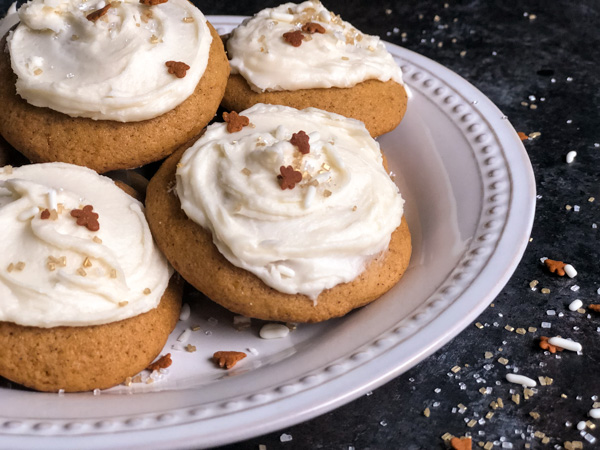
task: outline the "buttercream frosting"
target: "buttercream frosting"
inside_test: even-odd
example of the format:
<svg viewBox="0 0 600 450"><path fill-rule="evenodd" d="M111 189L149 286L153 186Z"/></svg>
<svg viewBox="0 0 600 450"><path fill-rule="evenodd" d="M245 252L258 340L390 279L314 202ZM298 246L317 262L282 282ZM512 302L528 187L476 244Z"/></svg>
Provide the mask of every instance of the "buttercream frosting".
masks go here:
<svg viewBox="0 0 600 450"><path fill-rule="evenodd" d="M172 270L155 245L145 218L142 204L119 189L111 179L99 175L87 168L61 163L48 163L24 166L16 169L6 168L0 170L0 228L3 232L0 248L0 320L16 323L20 325L42 327L94 325L118 321L149 311L157 306L168 284ZM98 215L99 230L79 224L70 211L79 210L89 204Z"/></svg>
<svg viewBox="0 0 600 450"><path fill-rule="evenodd" d="M16 88L19 95L34 106L47 107L74 117L133 122L154 118L176 107L193 93L207 66L212 37L204 16L193 4L185 0L173 0L152 6L143 5L137 0L124 0L105 3L105 0L31 0L19 9L20 24L7 38L13 71L17 76ZM169 61L183 62L190 68L182 79L170 73L165 64ZM108 5L106 14L94 21L88 20L90 14Z"/></svg>
<svg viewBox="0 0 600 450"><path fill-rule="evenodd" d="M176 189L182 208L189 218L210 231L217 248L231 263L256 275L266 284L284 293L306 295L314 300L324 290L356 278L374 257L387 249L392 232L400 225L403 212L403 200L397 188L384 169L379 145L369 134L362 122L313 108L298 110L283 106L258 104L239 114L249 118L250 124L238 132L229 133L224 123L210 125L205 134L184 153L177 170ZM278 177L282 167L291 166L302 174L302 180L292 189L282 189ZM304 155L289 140L301 131L308 135L310 150Z"/></svg>
<svg viewBox="0 0 600 450"><path fill-rule="evenodd" d="M369 79L384 81L393 80L402 84L401 70L379 37L364 34L326 9L319 1L307 1L299 4L287 3L274 8L264 9L235 29L226 43L232 72L243 76L251 88L256 92L338 87L346 89ZM295 31L301 31L304 39L298 47L287 42L282 35ZM324 28L324 33L302 32L303 25L313 22Z"/></svg>

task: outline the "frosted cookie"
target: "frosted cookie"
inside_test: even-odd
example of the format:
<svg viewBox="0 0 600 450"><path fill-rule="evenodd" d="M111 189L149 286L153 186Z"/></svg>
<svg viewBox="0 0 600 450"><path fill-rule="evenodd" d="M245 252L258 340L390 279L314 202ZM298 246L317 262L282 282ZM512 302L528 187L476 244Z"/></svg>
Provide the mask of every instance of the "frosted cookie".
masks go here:
<svg viewBox="0 0 600 450"><path fill-rule="evenodd" d="M4 235L0 245L0 376L32 388L45 391L79 391L108 388L141 371L159 354L177 320L181 303L181 285L171 280L172 270L154 243L141 204L116 186L113 181L86 168L62 163L28 165L10 170L0 169L0 222Z"/></svg>
<svg viewBox="0 0 600 450"><path fill-rule="evenodd" d="M20 24L6 37L7 52L0 57L0 132L8 142L35 162L61 161L87 166L99 172L135 167L164 158L181 145L197 135L214 116L222 97L229 72L229 67L222 43L216 32L197 8L187 0L171 0L164 2L129 0L114 2L74 0L31 0L19 9Z"/></svg>
<svg viewBox="0 0 600 450"><path fill-rule="evenodd" d="M392 131L400 122L407 107L407 94L403 84L401 70L378 37L367 35L357 30L350 24L326 9L319 1L307 1L300 4L287 3L274 8L264 9L235 29L227 40L226 45L232 73L229 79L223 102L224 108L239 111L258 103L280 104L298 108L315 107L363 121L373 137Z"/></svg>
<svg viewBox="0 0 600 450"><path fill-rule="evenodd" d="M403 216L403 198L383 167L380 149L361 122L312 108L299 111L289 107L259 104L241 113L226 116L227 123L212 124L199 140L188 149L178 151L167 160L150 182L147 193L147 217L157 243L178 272L190 283L214 301L239 314L268 320L315 322L342 315L379 297L393 286L406 270L411 254L410 234Z"/></svg>

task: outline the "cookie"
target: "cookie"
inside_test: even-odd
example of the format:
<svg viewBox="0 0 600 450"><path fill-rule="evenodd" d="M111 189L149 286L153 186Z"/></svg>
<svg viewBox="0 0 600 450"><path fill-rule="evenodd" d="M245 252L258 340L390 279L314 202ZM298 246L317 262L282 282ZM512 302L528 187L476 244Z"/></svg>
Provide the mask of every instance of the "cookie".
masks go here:
<svg viewBox="0 0 600 450"><path fill-rule="evenodd" d="M343 315L378 298L396 284L407 268L411 252L410 232L402 213L402 201L395 187L383 169L379 148L360 122L311 108L303 111L272 105L257 105L240 115L249 117L248 125L238 131L226 132L226 124L213 124L196 144L187 150L181 149L166 160L150 182L147 192L147 218L158 245L174 267L187 281L214 301L235 313L266 320L301 322L316 322ZM227 195L213 199L218 208L204 207L201 214L181 207L191 200L209 197L222 188ZM300 179L293 189L282 189L286 176L277 173L288 164L299 168ZM180 180L185 173L195 180L206 180L210 187L210 193L197 186L191 188ZM309 153L302 154L290 140L305 148L297 136L308 135ZM359 150L357 156L349 156L348 135L361 137L351 141ZM370 217L381 215L380 230L371 230ZM259 231L262 219L278 223L277 227ZM239 221L241 216L250 220L230 229L227 223ZM302 165L304 161L320 162L314 170ZM313 207L317 209L317 214L296 220ZM240 166L234 159L239 154L248 156ZM341 187L349 178L356 182L351 188ZM280 150L284 161L270 161ZM271 205L282 205L284 213L274 211ZM224 216L222 226L210 222ZM254 266L254 258L261 259L264 266ZM234 160L220 159L219 155L233 155ZM339 168L353 164L348 173ZM319 186L312 192L311 186L320 179ZM224 184L217 187L211 183L216 179ZM339 145L328 144L335 136ZM302 227L312 230L307 236ZM282 213L290 216L280 221ZM232 237L235 242L222 242ZM371 179L371 171L378 172Z"/></svg>
<svg viewBox="0 0 600 450"><path fill-rule="evenodd" d="M48 21L47 27L51 27L55 16L75 21L52 39L55 33L47 30L49 43L57 42L75 54L63 58L60 48L48 47L48 57L28 44L27 35L35 36L36 30L18 31L27 24L27 18L8 39L9 52L0 56L0 101L3 107L0 113L0 133L8 142L34 162L60 161L89 167L101 173L118 169L134 168L165 157L200 132L214 116L223 94L229 72L229 66L220 38L214 29L190 2L176 0L148 7L135 2L113 2L104 16L94 22L88 18L90 11L54 13L48 6L50 18L35 16L39 12L31 5L21 16ZM81 26L97 40L98 48L106 52L87 56L86 50L74 46L84 40L73 32ZM113 40L104 41L112 24L120 15L133 17L126 22L129 28L123 31ZM130 47L135 49L126 61L114 60L119 54L128 52ZM173 9L172 23L159 23ZM190 32L197 40L189 39L182 33L191 27L195 30ZM186 61L190 69L182 71L179 64ZM72 60L83 62L74 68L70 66ZM60 3L55 9L65 8L68 3ZM88 80L72 87L73 83L81 79ZM53 70L54 64L63 71ZM122 51L112 51L120 45ZM47 75L47 81L37 81ZM113 73L111 67L122 72ZM163 32L176 33L167 36Z"/></svg>
<svg viewBox="0 0 600 450"><path fill-rule="evenodd" d="M157 308L129 319L96 326L70 327L65 326L46 328L21 326L10 322L0 322L0 375L12 381L39 391L55 392L61 390L72 392L106 389L121 383L144 369L159 355L169 335L177 323L181 306L182 283L173 277Z"/></svg>
<svg viewBox="0 0 600 450"><path fill-rule="evenodd" d="M315 107L363 121L373 137L389 132L399 124L405 113L407 105L407 96L400 68L379 38L362 33L330 12L319 2L308 1L299 5L289 4L263 10L237 27L225 41L232 70L222 104L226 109L240 111L258 103L265 103L285 105L300 109Z"/></svg>
<svg viewBox="0 0 600 450"><path fill-rule="evenodd" d="M109 387L136 373L153 359L164 344L175 323L181 303L181 285L175 280L170 281L173 271L154 243L144 215L143 205L111 180L83 167L62 163L47 163L0 168L0 219L5 237L0 244L0 375L35 389L74 391Z"/></svg>

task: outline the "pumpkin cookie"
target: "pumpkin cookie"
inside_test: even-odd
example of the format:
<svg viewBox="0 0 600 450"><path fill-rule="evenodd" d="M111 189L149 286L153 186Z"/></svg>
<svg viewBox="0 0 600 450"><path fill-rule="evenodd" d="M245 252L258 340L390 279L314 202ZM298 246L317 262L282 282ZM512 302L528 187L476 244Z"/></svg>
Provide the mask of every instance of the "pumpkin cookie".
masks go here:
<svg viewBox="0 0 600 450"><path fill-rule="evenodd" d="M142 204L116 186L113 181L86 168L62 163L28 165L8 170L0 168L0 221L3 225L4 237L0 245L0 376L39 390L55 391L60 389L75 391L109 387L140 371L155 358L175 325L181 302L181 285L175 281L168 282L173 272L154 244L145 218Z"/></svg>
<svg viewBox="0 0 600 450"><path fill-rule="evenodd" d="M213 124L191 148L179 150L166 161L149 183L147 194L147 217L157 243L174 267L187 281L214 301L237 313L266 320L316 322L343 315L376 299L396 284L407 268L411 252L410 232L403 216L403 200L384 169L379 147L360 122L312 108L300 111L287 107L271 105L256 105L247 111L226 116L227 123Z"/></svg>
<svg viewBox="0 0 600 450"><path fill-rule="evenodd" d="M373 138L394 129L400 122L407 108L407 96L400 69L379 38L362 33L329 11L319 1L307 1L298 5L290 3L263 10L236 28L226 42L227 49L232 71L222 103L225 108L238 111L259 103L287 105L299 109L315 107L363 121Z"/></svg>
<svg viewBox="0 0 600 450"><path fill-rule="evenodd" d="M225 88L229 67L220 37L198 9L185 0L175 0L150 6L131 0L111 3L102 9L96 9L95 2L62 1L50 8L40 0L32 0L18 10L21 22L7 39L6 46L9 51L0 57L0 99L3 107L0 113L0 134L18 150L35 162L60 161L87 166L99 172L135 167L161 159L198 134L214 116Z"/></svg>

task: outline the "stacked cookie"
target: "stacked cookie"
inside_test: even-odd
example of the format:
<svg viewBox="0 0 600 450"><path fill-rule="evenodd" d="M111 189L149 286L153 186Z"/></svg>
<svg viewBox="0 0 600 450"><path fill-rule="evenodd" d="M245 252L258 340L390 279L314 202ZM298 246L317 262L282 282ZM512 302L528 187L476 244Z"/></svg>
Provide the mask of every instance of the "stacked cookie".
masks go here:
<svg viewBox="0 0 600 450"><path fill-rule="evenodd" d="M79 0L30 1L19 9L20 24L2 40L8 51L0 59L0 136L34 163L17 169L6 166L0 176L0 219L12 236L2 242L0 270L0 375L35 389L77 391L111 387L145 368L159 353L176 322L182 294L167 260L189 283L231 311L251 317L280 321L315 322L337 317L376 299L398 282L408 266L411 252L410 234L403 213L403 199L387 173L375 137L396 127L406 110L407 94L399 69L378 38L361 33L314 1L263 10L237 28L226 41L229 63L219 36L197 8L185 0L128 0L110 3ZM171 155L149 183L145 206L99 173L144 165ZM220 105L232 112L223 114L224 122L210 125L198 140Z"/></svg>

